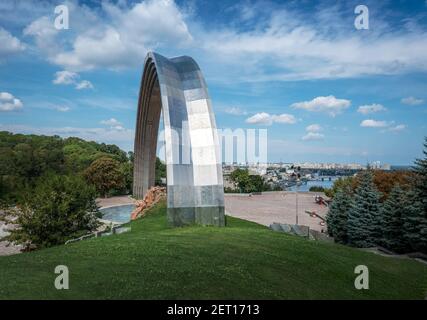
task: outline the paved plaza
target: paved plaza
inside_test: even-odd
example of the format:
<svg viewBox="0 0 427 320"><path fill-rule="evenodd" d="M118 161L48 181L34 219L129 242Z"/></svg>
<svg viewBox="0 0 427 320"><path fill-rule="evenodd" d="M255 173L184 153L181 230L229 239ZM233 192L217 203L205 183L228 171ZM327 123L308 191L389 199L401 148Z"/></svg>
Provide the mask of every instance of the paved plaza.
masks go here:
<svg viewBox="0 0 427 320"><path fill-rule="evenodd" d="M225 194L225 202L226 214L235 217L256 222L260 224L268 226L274 222L290 224L295 224L296 220L296 192L268 192L261 195L252 195L252 196L233 194ZM328 210L326 206L317 204L314 199L317 194L325 197L323 193L315 192L298 192L298 224L308 226L312 229L319 231L326 230L326 226L320 225L321 219L309 215L304 211L315 211L320 217L325 217Z"/></svg>

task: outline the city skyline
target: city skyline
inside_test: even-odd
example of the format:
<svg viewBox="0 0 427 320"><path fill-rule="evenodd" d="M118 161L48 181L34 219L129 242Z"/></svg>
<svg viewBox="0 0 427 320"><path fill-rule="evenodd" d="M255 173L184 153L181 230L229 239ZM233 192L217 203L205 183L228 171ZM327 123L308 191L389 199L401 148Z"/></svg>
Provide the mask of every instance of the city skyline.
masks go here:
<svg viewBox="0 0 427 320"><path fill-rule="evenodd" d="M376 161L393 165L409 165L422 156L422 142L427 132L426 120L427 64L427 6L424 0L400 2L363 1L369 10L369 30L359 30L354 27L356 1L289 2L259 1L229 2L139 1L99 2L91 1L19 1L0 4L0 129L14 132L81 137L85 139L116 144L126 150L133 150L135 115L144 55L151 49L170 57L189 54L197 59L208 84L218 128L268 129L268 162L368 163ZM64 4L69 8L69 30L57 30L54 25L55 5ZM159 19L166 14L170 19Z"/></svg>

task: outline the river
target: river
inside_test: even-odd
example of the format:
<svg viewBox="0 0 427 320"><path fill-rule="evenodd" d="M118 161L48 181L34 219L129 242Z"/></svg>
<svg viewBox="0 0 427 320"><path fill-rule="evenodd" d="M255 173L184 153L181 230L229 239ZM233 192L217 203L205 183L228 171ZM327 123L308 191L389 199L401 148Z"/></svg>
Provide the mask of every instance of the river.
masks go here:
<svg viewBox="0 0 427 320"><path fill-rule="evenodd" d="M301 192L309 191L310 187L315 186L319 186L325 188L330 188L332 187L335 180L339 179L341 177L335 176L334 177L330 177L332 179L330 181L328 176L327 178L326 176L323 181L319 180L311 180L306 183L301 184L298 188L298 191L303 191ZM296 189L296 185L286 188L286 191L295 191Z"/></svg>

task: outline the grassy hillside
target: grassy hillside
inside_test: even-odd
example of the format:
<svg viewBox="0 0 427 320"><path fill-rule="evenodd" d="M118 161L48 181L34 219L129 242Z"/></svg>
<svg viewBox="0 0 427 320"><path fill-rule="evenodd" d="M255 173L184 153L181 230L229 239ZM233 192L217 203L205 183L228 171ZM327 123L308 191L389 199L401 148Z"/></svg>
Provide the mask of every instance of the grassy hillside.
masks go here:
<svg viewBox="0 0 427 320"><path fill-rule="evenodd" d="M132 231L125 234L89 240L65 246L60 246L35 252L0 258L0 298L83 299L95 298L120 299L124 298L139 299L284 299L345 299L360 298L364 299L397 298L424 299L427 291L427 266L415 261L382 257L339 245L311 241L271 231L263 226L233 218L227 217L228 228L201 227L169 228L166 223L164 203L154 208L148 217L131 223ZM370 289L359 291L354 288L354 267L360 264L368 265L370 272ZM55 290L54 285L54 267L60 264L69 266L70 273L70 290Z"/></svg>

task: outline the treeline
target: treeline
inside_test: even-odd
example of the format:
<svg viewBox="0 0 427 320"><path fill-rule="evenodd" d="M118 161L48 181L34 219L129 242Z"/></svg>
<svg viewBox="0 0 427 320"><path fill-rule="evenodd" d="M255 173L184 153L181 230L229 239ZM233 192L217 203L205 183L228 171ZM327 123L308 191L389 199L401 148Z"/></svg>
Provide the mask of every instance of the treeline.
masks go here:
<svg viewBox="0 0 427 320"><path fill-rule="evenodd" d="M230 174L230 180L235 184L236 188L226 188L223 190L227 193L247 193L269 191L274 191L283 190L279 186L275 187L270 186L269 184L265 182L261 176L257 175L250 175L248 169L241 169L239 168L235 170Z"/></svg>
<svg viewBox="0 0 427 320"><path fill-rule="evenodd" d="M105 190L105 186L95 185L99 193L115 193L122 194L130 191L132 184L132 153L128 154L115 145L111 145L102 143L90 142L74 137L64 139L58 136L47 136L16 134L2 131L0 135L0 199L4 201L18 201L22 196L23 191L35 187L40 178L48 175L53 176L57 175L66 176L70 175L78 176L90 183L92 174L99 173L95 170L88 170L92 165L98 164L97 168L105 165L105 169L114 169L109 175L109 184L114 187Z"/></svg>
<svg viewBox="0 0 427 320"><path fill-rule="evenodd" d="M62 138L58 136L46 136L15 134L8 132L0 132L0 220L12 224L17 224L20 228L13 228L3 240L23 245L26 250L62 244L67 240L95 230L99 224L97 219L100 215L95 200L99 196L105 197L115 195L131 193L133 180L133 152L126 153L115 145L85 141L79 138ZM166 172L165 165L156 159L156 182L160 183Z"/></svg>
<svg viewBox="0 0 427 320"><path fill-rule="evenodd" d="M426 137L423 151L425 158L416 160L411 173L380 174L369 170L360 173L354 178L342 179L335 184L333 190L333 201L327 215L328 232L337 242L357 247L366 247L381 246L398 253L405 253L415 251L427 253L427 139Z"/></svg>

